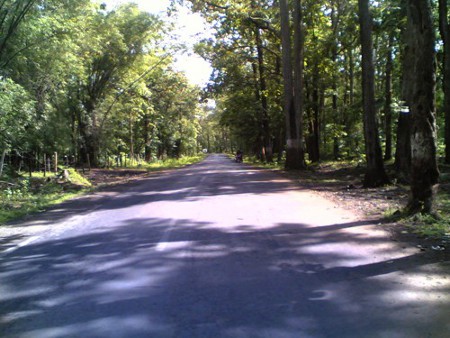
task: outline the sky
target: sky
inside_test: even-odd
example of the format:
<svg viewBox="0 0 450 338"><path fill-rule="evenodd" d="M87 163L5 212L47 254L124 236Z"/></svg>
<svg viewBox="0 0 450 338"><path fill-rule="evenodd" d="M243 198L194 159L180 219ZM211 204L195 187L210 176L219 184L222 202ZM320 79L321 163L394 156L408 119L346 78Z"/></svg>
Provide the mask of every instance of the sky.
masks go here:
<svg viewBox="0 0 450 338"><path fill-rule="evenodd" d="M187 8L180 8L178 18L176 19L177 33L180 37L181 42L183 42L192 49L193 44L202 37L206 36L208 29L200 15L191 13ZM203 86L208 82L212 68L209 63L204 60L197 55L193 54L191 49L191 53L177 54L176 59L175 66L177 70L184 72L191 83L196 85ZM164 19L169 20L166 9L169 5L170 0L96 0L101 3L106 3L107 8L111 9L120 4L131 2L136 3L143 10L158 15Z"/></svg>

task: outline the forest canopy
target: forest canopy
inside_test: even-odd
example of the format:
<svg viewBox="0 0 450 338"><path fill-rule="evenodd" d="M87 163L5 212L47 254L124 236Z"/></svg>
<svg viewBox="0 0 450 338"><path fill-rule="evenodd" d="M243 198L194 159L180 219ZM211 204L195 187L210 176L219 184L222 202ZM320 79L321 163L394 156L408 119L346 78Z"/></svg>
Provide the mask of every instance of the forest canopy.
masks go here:
<svg viewBox="0 0 450 338"><path fill-rule="evenodd" d="M284 162L287 169L304 169L307 165L329 159L349 159L359 161L367 166L364 186L377 186L390 182L383 167L386 161L395 160L396 179L411 184L413 196L410 208L430 210L432 188L438 181L437 158L450 162L450 40L447 1L411 0L371 1L367 0L172 0L172 11L180 4L201 15L211 28L212 37L197 42L195 51L212 65L211 83L203 90L189 83L188 79L174 68L174 54L181 46L170 38L171 25L131 3L112 8L90 0L2 0L0 5L0 156L17 166L39 167L43 154L59 153L72 163L95 166L108 165L111 159L129 158L150 161L161 158L194 154L202 150L234 152L239 148L267 162ZM209 98L216 101L214 109L207 105Z"/></svg>
<svg viewBox="0 0 450 338"><path fill-rule="evenodd" d="M0 153L9 157L13 163L37 167L45 154L59 153L61 159L66 158L74 163L94 166L105 165L111 158L123 155L149 161L159 158L197 153L202 148L197 139L201 129L200 121L205 112L200 102L200 89L190 83L183 73L174 69L174 54L183 46L170 40L171 26L156 16L142 11L135 4L125 4L111 10L106 6L93 1L30 0L0 1Z"/></svg>
<svg viewBox="0 0 450 338"><path fill-rule="evenodd" d="M374 187L389 183L391 178L386 174L385 163L395 162L395 179L412 186L411 210L430 211L432 202L432 188L438 181L437 159L441 157L450 164L450 36L449 15L446 1L412 0L371 1L367 0L245 0L241 1L219 0L210 1L184 0L193 10L202 14L215 30L215 36L198 44L197 51L212 63L214 70L214 83L210 88L217 102L217 114L224 132L235 146L255 154L263 161L284 161L286 169L304 169L308 163L317 163L323 160L354 160L367 167L363 186Z"/></svg>

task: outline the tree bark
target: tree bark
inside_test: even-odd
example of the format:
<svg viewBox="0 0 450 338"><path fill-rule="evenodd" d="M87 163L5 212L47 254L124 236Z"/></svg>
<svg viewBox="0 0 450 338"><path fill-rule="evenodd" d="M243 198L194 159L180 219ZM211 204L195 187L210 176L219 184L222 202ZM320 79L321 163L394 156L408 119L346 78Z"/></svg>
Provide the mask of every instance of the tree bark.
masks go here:
<svg viewBox="0 0 450 338"><path fill-rule="evenodd" d="M393 61L393 33L391 33L389 38L389 42L388 49L386 57L385 85L385 103L384 107L385 127L385 134L386 140L385 147L384 160L387 161L392 158L392 111L391 107L392 103L392 83Z"/></svg>
<svg viewBox="0 0 450 338"><path fill-rule="evenodd" d="M3 175L4 163L5 158L6 154L6 150L4 150L3 149L2 154L0 158L0 178Z"/></svg>
<svg viewBox="0 0 450 338"><path fill-rule="evenodd" d="M331 12L331 21L333 33L333 41L330 48L331 58L332 63L336 64L338 56L338 39L339 19L337 13L337 9L333 8ZM338 107L338 100L337 87L338 77L335 71L332 76L332 114L334 119L334 123L337 129L340 124L341 124ZM340 158L340 141L336 132L333 138L333 156L336 161Z"/></svg>
<svg viewBox="0 0 450 338"><path fill-rule="evenodd" d="M448 18L448 0L439 0L439 22L440 34L443 41L444 55L443 89L444 93L444 101L445 123L445 163L450 164L450 26Z"/></svg>
<svg viewBox="0 0 450 338"><path fill-rule="evenodd" d="M364 187L375 187L387 184L389 180L385 172L376 118L375 99L374 70L372 38L372 20L369 9L369 0L359 0L359 11L360 33L362 52L362 88L363 94L364 126L365 148L367 167L364 182Z"/></svg>
<svg viewBox="0 0 450 338"><path fill-rule="evenodd" d="M319 83L319 70L317 62L314 67L313 81L310 92L308 96L311 103L311 109L309 109L309 132L307 148L310 162L316 163L320 161L320 118L319 120L320 112L320 97L319 90L320 92Z"/></svg>
<svg viewBox="0 0 450 338"><path fill-rule="evenodd" d="M304 107L304 83L303 79L304 65L304 43L303 20L302 0L295 0L294 3L293 19L294 23L294 89L294 101L296 117L295 118L295 124L297 133L298 147L297 151L298 157L298 165L297 169L302 169L306 168L305 158L303 125L304 123L303 113Z"/></svg>
<svg viewBox="0 0 450 338"><path fill-rule="evenodd" d="M260 29L257 27L255 30L255 35L257 52L258 62L259 84L259 94L261 106L262 129L263 133L263 160L269 162L273 162L273 145L270 128L268 112L268 105L266 92L267 90L266 78L266 74L264 62L264 56L263 45L261 37Z"/></svg>
<svg viewBox="0 0 450 338"><path fill-rule="evenodd" d="M414 52L415 54L415 37L410 35L412 28L410 28L411 22L408 21L406 29L402 33L403 42L404 48L402 52L402 100L404 101L407 108L402 111L399 115L397 127L397 137L395 159L396 176L399 182L409 184L411 180L411 114L410 109L412 100L413 86ZM404 12L404 16L407 17L407 7L406 0L402 1L402 11Z"/></svg>
<svg viewBox="0 0 450 338"><path fill-rule="evenodd" d="M411 185L411 196L408 206L410 212L420 212L431 213L433 208L433 199L434 195L433 186L438 183L439 173L437 163L435 107L435 83L436 79L435 50L435 36L430 2L426 0L407 0L408 20L411 24L407 26L412 30L407 34L414 37L415 49L414 56L414 67L411 71L413 75L413 84L411 108L412 123L411 136L411 154L412 158Z"/></svg>
<svg viewBox="0 0 450 338"><path fill-rule="evenodd" d="M289 20L288 0L280 0L279 4L280 8L281 32L284 91L284 102L283 106L286 120L286 161L285 165L286 169L301 169L305 168L302 134L301 133L299 123L302 123L301 113L297 110L302 103L297 90L294 98L294 89L300 90L304 87L298 85L301 78L301 74L296 74L296 84L294 87L293 71L291 53L291 36ZM302 47L297 39L301 37L299 33L299 26L296 29L296 47ZM297 60L299 57L299 50L295 50ZM296 0L296 5L300 4L300 0ZM297 72L301 70L297 67Z"/></svg>
<svg viewBox="0 0 450 338"><path fill-rule="evenodd" d="M406 183L410 184L411 158L411 141L410 137L411 133L411 116L409 112L405 113L401 112L399 115L397 129L396 153L395 154L395 165L396 175L398 182L406 184Z"/></svg>
<svg viewBox="0 0 450 338"><path fill-rule="evenodd" d="M151 149L150 128L150 118L148 114L149 113L147 113L144 118L143 134L144 142L144 157L146 162L151 162L152 156Z"/></svg>

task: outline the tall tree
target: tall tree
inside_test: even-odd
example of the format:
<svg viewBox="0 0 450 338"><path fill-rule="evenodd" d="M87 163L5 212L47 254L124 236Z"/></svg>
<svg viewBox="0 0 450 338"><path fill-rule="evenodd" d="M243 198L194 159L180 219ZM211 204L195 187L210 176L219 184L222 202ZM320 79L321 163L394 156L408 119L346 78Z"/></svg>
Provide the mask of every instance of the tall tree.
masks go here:
<svg viewBox="0 0 450 338"><path fill-rule="evenodd" d="M273 27L275 14L273 2L263 0L256 0L234 1L218 0L211 2L191 0L194 11L199 11L206 20L213 25L214 39L203 40L196 48L204 58L209 59L216 70L212 77L214 84L210 88L217 102L220 96L226 96L224 100L220 100L222 105L231 104L223 112L232 130L232 135L237 137L234 141L244 147L244 150L253 152L263 160L271 161L273 156L274 143L272 134L274 117L278 103L272 94L279 89L272 82L279 82L274 64L271 60L278 57L278 48L271 46L271 40L278 38L278 30ZM247 85L253 89L251 100L243 96L241 92L247 91ZM241 137L244 133L249 137L245 140ZM235 114L234 109L238 109L242 114ZM248 107L244 107L249 101L253 102ZM246 119L252 114L251 123ZM274 86L276 91L271 91Z"/></svg>
<svg viewBox="0 0 450 338"><path fill-rule="evenodd" d="M407 19L407 4L406 0L401 0L401 16L398 21L405 21L403 26L407 27L402 29L401 37L403 47L401 53L401 57L402 61L401 66L402 76L400 100L406 104L400 109L397 125L397 134L395 158L395 164L396 176L399 182L410 184L411 174L411 116L410 109L413 96L413 77L414 61L415 47L416 49L415 36L410 36L412 22Z"/></svg>
<svg viewBox="0 0 450 338"><path fill-rule="evenodd" d="M262 157L264 161L273 162L273 151L272 140L269 123L267 92L266 69L264 61L264 52L260 29L259 27L255 27L255 40L257 52L258 65L256 74L258 74L258 81L259 85L257 91L257 101L261 103L261 113L262 140Z"/></svg>
<svg viewBox="0 0 450 338"><path fill-rule="evenodd" d="M291 56L292 50L291 41L290 18L290 12L287 0L279 0L280 14L283 70L284 90L284 110L286 121L286 163L285 165L287 169L301 169L306 167L304 156L302 116L303 74L303 49L301 0L294 0L294 61Z"/></svg>
<svg viewBox="0 0 450 338"><path fill-rule="evenodd" d="M80 136L80 154L81 160L94 166L98 164L100 154L104 121L111 110L101 105L106 102L108 97L124 93L129 85L136 81L125 78L127 74L147 52L147 45L154 37L152 33L159 24L157 19L149 14L139 11L137 5L129 4L120 7L116 10L103 15L100 13L93 18L91 35L96 30L97 37L90 46L83 45L86 55L84 76L79 81L78 88L79 98L83 109L73 107L79 111L77 122Z"/></svg>
<svg viewBox="0 0 450 338"><path fill-rule="evenodd" d="M410 212L422 212L431 213L433 209L433 186L438 183L439 173L437 164L435 102L435 83L436 79L435 50L435 33L430 0L407 0L407 10L409 35L414 37L413 69L410 70L412 74L412 90L411 113L412 117L411 136L412 163L411 182L411 196L408 207Z"/></svg>
<svg viewBox="0 0 450 338"><path fill-rule="evenodd" d="M385 100L384 107L385 129L385 147L384 160L389 161L392 157L392 98L392 84L393 62L393 42L394 38L392 32L389 37L389 41L388 46L386 53L385 81Z"/></svg>
<svg viewBox="0 0 450 338"><path fill-rule="evenodd" d="M383 161L376 116L375 95L374 70L372 32L372 18L369 7L369 0L359 0L359 9L360 35L362 51L362 83L363 99L364 121L365 148L367 167L364 182L364 186L369 187L375 187L386 184L389 180L386 174Z"/></svg>
<svg viewBox="0 0 450 338"><path fill-rule="evenodd" d="M445 162L450 164L450 26L448 17L449 15L448 0L439 0L439 22L440 34L443 41L444 55L443 79L444 101L445 123Z"/></svg>

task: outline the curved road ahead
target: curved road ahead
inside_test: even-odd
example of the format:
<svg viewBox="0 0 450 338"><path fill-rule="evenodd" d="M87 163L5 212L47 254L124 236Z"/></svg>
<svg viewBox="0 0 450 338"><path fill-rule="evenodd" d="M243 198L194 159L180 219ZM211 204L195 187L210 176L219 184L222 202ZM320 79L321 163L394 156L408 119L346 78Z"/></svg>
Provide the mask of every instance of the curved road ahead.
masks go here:
<svg viewBox="0 0 450 338"><path fill-rule="evenodd" d="M0 234L0 329L0 337L196 337L334 337L450 337L450 281L445 273L449 265L430 264L416 248L401 247L369 221L361 221L311 192L299 190L293 183L275 174L236 163L221 155L212 155L203 162L183 169L155 174L133 183L119 186L66 203L31 220L5 226Z"/></svg>

